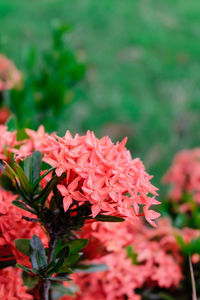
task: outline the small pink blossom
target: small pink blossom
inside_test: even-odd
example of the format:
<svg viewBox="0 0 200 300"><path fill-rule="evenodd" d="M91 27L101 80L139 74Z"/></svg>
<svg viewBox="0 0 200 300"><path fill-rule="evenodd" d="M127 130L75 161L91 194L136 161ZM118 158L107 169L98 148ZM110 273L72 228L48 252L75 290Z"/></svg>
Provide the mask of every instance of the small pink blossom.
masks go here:
<svg viewBox="0 0 200 300"><path fill-rule="evenodd" d="M19 269L11 267L10 267L0 270L0 299L3 300L30 300L34 298L31 295L27 293L27 287L24 286L22 278L22 271Z"/></svg>
<svg viewBox="0 0 200 300"><path fill-rule="evenodd" d="M11 89L19 85L21 81L21 75L12 61L2 54L0 54L0 93L2 90L6 90Z"/></svg>

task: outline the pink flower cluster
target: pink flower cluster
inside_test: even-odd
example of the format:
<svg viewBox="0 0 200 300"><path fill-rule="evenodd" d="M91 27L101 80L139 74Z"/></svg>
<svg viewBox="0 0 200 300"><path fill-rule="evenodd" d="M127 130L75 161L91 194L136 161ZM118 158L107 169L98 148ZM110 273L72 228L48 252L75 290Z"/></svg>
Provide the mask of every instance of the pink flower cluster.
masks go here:
<svg viewBox="0 0 200 300"><path fill-rule="evenodd" d="M14 63L5 56L2 54L0 54L0 91L11 89L19 84L21 80L21 75L20 73L15 66Z"/></svg>
<svg viewBox="0 0 200 300"><path fill-rule="evenodd" d="M78 300L93 299L94 295L98 295L98 299L103 300L138 300L142 297L137 293L137 289L144 290L155 286L168 289L178 286L183 277L181 266L183 259L179 247L175 238L175 231L171 226L170 222L166 219L160 220L158 228L154 229L147 228L140 220L136 222L134 227L130 224L126 222L120 224L108 223L93 223L85 225L81 237L90 239L88 246L84 250L85 258L88 258L88 263L104 264L108 266L108 270L89 274L85 273L73 274L74 281L78 286L80 290L75 299ZM130 247L136 258L136 263L128 256L127 247ZM68 300L72 298L66 296L61 300ZM196 235L196 231L191 233L191 237ZM97 258L94 257L96 252Z"/></svg>
<svg viewBox="0 0 200 300"><path fill-rule="evenodd" d="M199 204L200 202L200 148L196 148L191 150L184 150L178 153L175 157L173 161L172 165L165 176L163 180L166 183L168 183L172 185L170 192L169 197L176 201L181 201L182 196L186 192L190 194L194 197L195 202Z"/></svg>
<svg viewBox="0 0 200 300"><path fill-rule="evenodd" d="M76 134L73 138L68 130L63 138L54 135L47 135L41 126L38 131L27 130L30 139L19 152L20 156L27 155L33 149L41 151L43 155L43 161L56 169L56 175L61 176L64 172L67 174L66 178L58 188L63 197L63 205L66 212L71 205L75 204L81 205L86 202L90 202L93 219L100 213L107 215L120 216L124 217L131 221L135 221L139 215L144 215L146 219L151 225L155 226L155 220L160 214L150 209L151 206L160 203L155 199L156 189L150 182L151 176L146 173L144 166L139 158L132 159L130 152L125 147L126 139L115 145L107 136L100 139L96 138L93 132L88 131L86 135L82 136ZM149 193L154 195L150 197Z"/></svg>

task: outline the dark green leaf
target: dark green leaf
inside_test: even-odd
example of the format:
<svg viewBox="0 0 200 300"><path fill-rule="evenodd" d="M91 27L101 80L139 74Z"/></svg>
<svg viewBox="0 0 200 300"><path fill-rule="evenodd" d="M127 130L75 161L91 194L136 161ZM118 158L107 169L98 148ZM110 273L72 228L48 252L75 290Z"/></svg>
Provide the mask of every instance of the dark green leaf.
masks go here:
<svg viewBox="0 0 200 300"><path fill-rule="evenodd" d="M34 235L30 241L31 254L30 256L33 268L38 269L46 267L47 263L46 254L45 255L45 250L42 243L39 238L35 235Z"/></svg>
<svg viewBox="0 0 200 300"><path fill-rule="evenodd" d="M69 281L73 280L71 279L66 275L64 275L62 276L48 277L47 279L51 280L52 281Z"/></svg>
<svg viewBox="0 0 200 300"><path fill-rule="evenodd" d="M35 189L43 178L49 174L51 172L55 170L55 168L51 167L53 168L51 168L48 170L41 176L37 179L33 186L33 189Z"/></svg>
<svg viewBox="0 0 200 300"><path fill-rule="evenodd" d="M15 170L18 178L20 182L21 186L26 193L30 195L34 192L33 191L27 177L26 176L26 175L22 169L17 163L15 166Z"/></svg>
<svg viewBox="0 0 200 300"><path fill-rule="evenodd" d="M22 270L28 273L33 272L31 273L38 274L37 270L35 269L33 269L29 268L17 263L16 266L17 267L21 268Z"/></svg>
<svg viewBox="0 0 200 300"><path fill-rule="evenodd" d="M3 163L4 163L6 167L5 168L4 174L8 176L9 178L13 179L17 177L17 174L16 173L6 161L3 161Z"/></svg>
<svg viewBox="0 0 200 300"><path fill-rule="evenodd" d="M52 190L55 185L57 184L58 179L59 178L55 175L48 183L42 191L34 201L41 201L42 205L45 202L48 196Z"/></svg>
<svg viewBox="0 0 200 300"><path fill-rule="evenodd" d="M74 253L70 253L65 261L64 265L63 266L63 267L68 266L72 267L73 266L75 265L80 258L80 254L77 252L72 252Z"/></svg>
<svg viewBox="0 0 200 300"><path fill-rule="evenodd" d="M17 179L15 179L15 183L17 192L22 198L22 199L25 203L29 205L30 204L30 200L26 194L20 186Z"/></svg>
<svg viewBox="0 0 200 300"><path fill-rule="evenodd" d="M69 251L69 247L68 245L66 246L67 245L62 245L62 246L58 248L58 247L56 248L54 253L54 257L59 258L64 257L65 259L68 255L70 250Z"/></svg>
<svg viewBox="0 0 200 300"><path fill-rule="evenodd" d="M28 256L30 255L30 240L28 239L17 239L13 242L15 242L15 245L18 250L22 253Z"/></svg>
<svg viewBox="0 0 200 300"><path fill-rule="evenodd" d="M69 243L68 244L70 248L70 249L71 254L73 252L78 252L86 246L88 242L88 239L76 239L78 240L74 240Z"/></svg>
<svg viewBox="0 0 200 300"><path fill-rule="evenodd" d="M34 185L36 181L40 178L41 162L42 156L41 152L37 151L35 151L32 155L24 160L24 170L27 177L32 187Z"/></svg>
<svg viewBox="0 0 200 300"><path fill-rule="evenodd" d="M1 176L1 184L4 189L7 190L14 192L16 192L16 188L13 182L10 177L4 174L2 175Z"/></svg>
<svg viewBox="0 0 200 300"><path fill-rule="evenodd" d="M124 220L123 218L115 216L101 215L97 215L95 219L99 221L106 222L123 222Z"/></svg>
<svg viewBox="0 0 200 300"><path fill-rule="evenodd" d="M65 260L63 256L62 258L57 261L59 262L54 263L54 265L50 268L47 269L46 274L49 276L55 273L58 273L60 269L64 263L64 259Z"/></svg>
<svg viewBox="0 0 200 300"><path fill-rule="evenodd" d="M24 172L29 182L31 182L30 178L31 178L32 169L31 171L30 169L32 168L31 157L31 156L27 157L23 162L24 168Z"/></svg>
<svg viewBox="0 0 200 300"><path fill-rule="evenodd" d="M64 265L60 268L59 272L64 273L68 273L69 274L73 273L72 267L71 269L69 266Z"/></svg>
<svg viewBox="0 0 200 300"><path fill-rule="evenodd" d="M15 200L11 203L14 205L22 209L30 212L34 214L35 214L35 211L30 208L22 202L17 200Z"/></svg>

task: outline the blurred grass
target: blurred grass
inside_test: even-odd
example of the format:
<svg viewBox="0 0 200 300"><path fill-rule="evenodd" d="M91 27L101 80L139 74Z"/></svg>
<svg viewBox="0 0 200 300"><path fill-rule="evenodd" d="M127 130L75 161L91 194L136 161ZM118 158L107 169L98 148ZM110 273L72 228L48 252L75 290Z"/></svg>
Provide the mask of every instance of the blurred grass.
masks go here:
<svg viewBox="0 0 200 300"><path fill-rule="evenodd" d="M200 108L200 2L196 1L178 0L173 1L169 0L112 0L108 1L80 0L69 1L63 0L37 0L33 1L19 0L1 0L0 4L1 52L5 53L16 62L18 67L23 70L24 66L24 58L30 45L36 47L38 51L47 47L50 36L50 25L53 20L60 19L73 25L74 30L70 35L69 43L78 50L79 56L85 58L88 64L87 78L81 87L80 100L75 102L68 108L59 122L60 134L68 128L74 132L78 131L82 132L88 129L94 130L99 136L107 134L116 139L128 134L129 140L128 145L134 155L139 155L144 161L149 171L155 175L154 182L159 186L161 177L169 165L173 156L179 149L193 147L200 144L200 128L199 124Z"/></svg>

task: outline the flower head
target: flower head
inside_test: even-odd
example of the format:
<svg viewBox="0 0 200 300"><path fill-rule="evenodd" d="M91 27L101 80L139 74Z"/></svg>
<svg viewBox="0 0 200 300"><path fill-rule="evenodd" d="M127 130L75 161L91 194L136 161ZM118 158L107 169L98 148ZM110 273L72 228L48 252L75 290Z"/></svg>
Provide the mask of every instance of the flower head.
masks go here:
<svg viewBox="0 0 200 300"><path fill-rule="evenodd" d="M59 178L65 172L67 178L57 187L63 197L63 205L66 212L75 201L79 206L85 202L90 203L91 207L92 217L95 218L99 213L109 215L125 217L130 221L134 221L139 215L144 215L149 223L155 226L155 220L160 214L150 209L150 205L155 205L159 203L155 198L157 189L150 183L152 177L146 172L142 161L138 158L132 159L130 152L125 148L126 138L121 143L113 144L109 137L105 137L98 139L93 132L88 131L86 135L82 136L76 134L73 138L68 130L63 138L53 135L49 135L41 130L36 133L29 130L27 132L35 148L43 153L43 161L55 168L55 172Z"/></svg>

